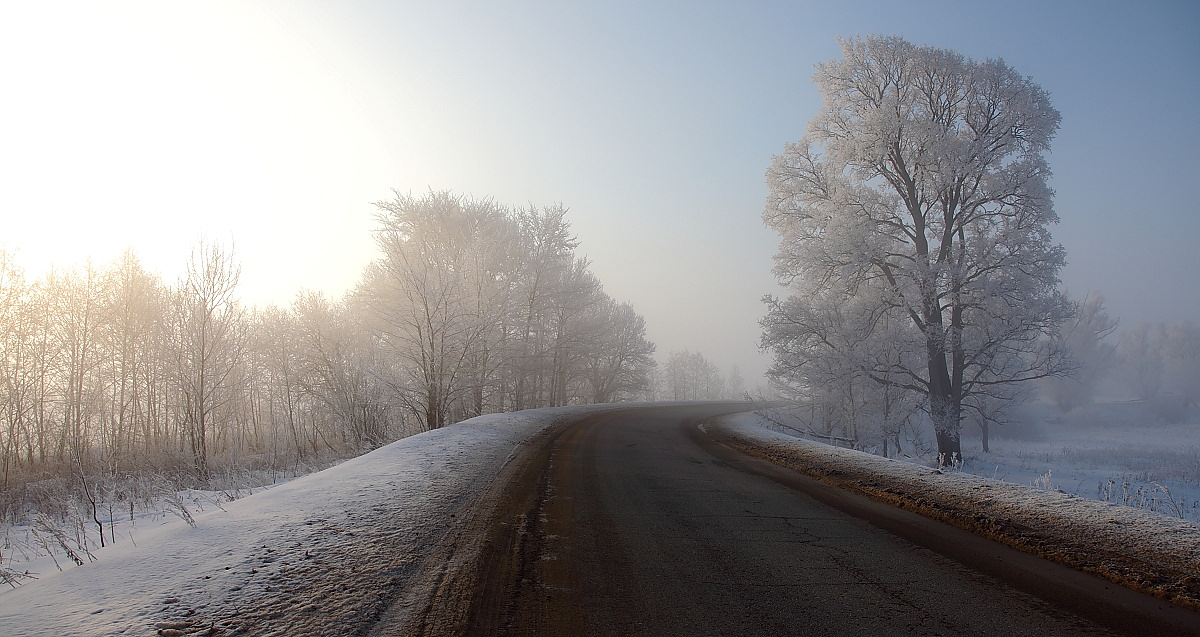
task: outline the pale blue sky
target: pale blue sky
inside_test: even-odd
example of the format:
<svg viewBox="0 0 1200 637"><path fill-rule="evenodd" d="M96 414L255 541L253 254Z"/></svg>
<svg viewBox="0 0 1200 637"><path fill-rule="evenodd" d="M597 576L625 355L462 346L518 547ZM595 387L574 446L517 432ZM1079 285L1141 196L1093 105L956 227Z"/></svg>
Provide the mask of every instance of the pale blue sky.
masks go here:
<svg viewBox="0 0 1200 637"><path fill-rule="evenodd" d="M129 244L169 280L178 275L189 244L200 232L237 241L247 301L287 302L304 285L338 295L353 285L371 252L372 202L399 190L449 189L514 204L563 202L584 251L612 297L633 302L663 353L688 347L725 367L738 364L753 383L767 362L756 350L761 294L775 291L769 268L777 240L760 222L770 157L799 136L819 105L811 67L838 54L837 35L896 33L916 43L951 48L977 59L999 57L1046 89L1064 118L1051 158L1060 224L1053 234L1069 251L1064 281L1075 293L1100 288L1126 328L1144 320L1200 320L1200 170L1196 155L1200 140L1200 4L1188 2L485 3L309 2L279 0L168 8L153 2L59 3L0 5L0 80L10 100L0 113L0 216L6 227L0 243L21 250L31 271L80 263L90 254L103 263Z"/></svg>

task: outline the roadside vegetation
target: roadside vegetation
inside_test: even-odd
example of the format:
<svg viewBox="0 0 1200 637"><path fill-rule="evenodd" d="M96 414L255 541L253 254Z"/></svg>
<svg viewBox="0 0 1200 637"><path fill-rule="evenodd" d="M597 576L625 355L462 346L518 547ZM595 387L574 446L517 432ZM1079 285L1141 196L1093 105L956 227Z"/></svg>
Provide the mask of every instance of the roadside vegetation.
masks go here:
<svg viewBox="0 0 1200 637"><path fill-rule="evenodd" d="M367 269L360 284L340 300L302 291L289 307L250 307L238 299L239 265L232 247L202 241L188 257L186 275L173 284L144 269L132 250L110 265L55 271L28 282L8 254L0 252L0 566L32 553L70 549L85 561L91 548L122 540L121 527L145 516L181 515L207 501L212 507L248 492L353 457L397 439L481 414L537 407L625 400L648 395L654 370L654 345L646 339L644 320L631 306L610 298L577 249L563 206L520 209L443 192L417 197L400 194L378 205L380 259Z"/></svg>

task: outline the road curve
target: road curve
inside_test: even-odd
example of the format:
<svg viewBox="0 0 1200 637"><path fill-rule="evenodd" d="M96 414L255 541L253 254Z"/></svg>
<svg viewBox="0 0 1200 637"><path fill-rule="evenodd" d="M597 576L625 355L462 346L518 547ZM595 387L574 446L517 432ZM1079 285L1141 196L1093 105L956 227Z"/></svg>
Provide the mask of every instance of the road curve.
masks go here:
<svg viewBox="0 0 1200 637"><path fill-rule="evenodd" d="M447 578L451 591L427 608L420 633L486 635L1061 635L1200 635L1199 615L954 528L835 489L711 441L695 425L734 406L702 405L638 408L589 416L566 428L521 468L492 514L477 521L479 533L487 534L479 560Z"/></svg>

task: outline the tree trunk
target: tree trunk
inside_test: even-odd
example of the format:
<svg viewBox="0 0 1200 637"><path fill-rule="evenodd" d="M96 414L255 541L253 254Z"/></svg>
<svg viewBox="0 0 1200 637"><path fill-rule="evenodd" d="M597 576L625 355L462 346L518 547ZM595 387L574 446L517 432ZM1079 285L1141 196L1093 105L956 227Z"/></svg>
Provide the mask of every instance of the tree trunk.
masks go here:
<svg viewBox="0 0 1200 637"><path fill-rule="evenodd" d="M960 429L961 425L961 409L959 400L954 396L945 351L940 343L931 339L927 344L928 352L929 389L928 397L929 409L938 447L938 464L939 468L959 462L961 458Z"/></svg>
<svg viewBox="0 0 1200 637"><path fill-rule="evenodd" d="M958 432L946 431L937 431L935 434L938 446L938 467L940 468L956 464L961 461L961 452L960 437Z"/></svg>

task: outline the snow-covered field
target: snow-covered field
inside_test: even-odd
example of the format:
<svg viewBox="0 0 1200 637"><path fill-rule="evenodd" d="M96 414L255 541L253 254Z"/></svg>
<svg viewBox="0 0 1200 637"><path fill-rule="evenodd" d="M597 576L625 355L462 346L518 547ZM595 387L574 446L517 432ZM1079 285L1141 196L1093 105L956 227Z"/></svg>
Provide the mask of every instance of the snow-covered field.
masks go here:
<svg viewBox="0 0 1200 637"><path fill-rule="evenodd" d="M232 502L193 511L195 526L176 519L142 532L132 540L94 551L95 561L76 567L65 563L61 572L51 567L15 589L0 593L0 632L7 636L34 635L186 634L215 628L230 631L252 624L260 634L324 634L331 625L341 630L372 625L391 605L403 611L419 605L429 583L412 581L458 522L457 515L475 501L531 440L566 417L605 407L581 407L486 416L408 438L326 470Z"/></svg>
<svg viewBox="0 0 1200 637"><path fill-rule="evenodd" d="M1194 419L1171 423L1146 415L1144 405L1136 403L1105 403L1065 416L1044 408L1031 407L1025 419L1029 424L1009 430L1003 426L995 432L986 453L974 432L968 432L963 441L965 463L961 470L973 474L1118 504L1200 522L1200 423Z"/></svg>
<svg viewBox="0 0 1200 637"><path fill-rule="evenodd" d="M1011 425L993 426L987 453L977 430L967 426L962 439L964 463L949 469L1039 489L1066 493L1200 522L1200 415L1191 414L1191 418L1168 423L1140 403L1114 402L1098 404L1063 415L1049 405L1035 403L1024 406ZM804 418L794 416L788 408L768 409L770 420L760 423L763 427L786 434L829 443L823 438L803 435ZM936 466L936 452L927 432L917 432L916 439L905 440L899 459L932 467Z"/></svg>
<svg viewBox="0 0 1200 637"><path fill-rule="evenodd" d="M1102 501L1069 492L975 475L965 470L938 471L922 463L891 459L800 438L776 430L779 426L760 415L751 413L727 417L707 426L708 432L723 438L727 444L834 484L980 533L1050 559L1054 559L1200 610L1200 524L1136 507ZM1027 472L1046 471L1040 466L1029 465ZM978 461L967 460L967 468Z"/></svg>

